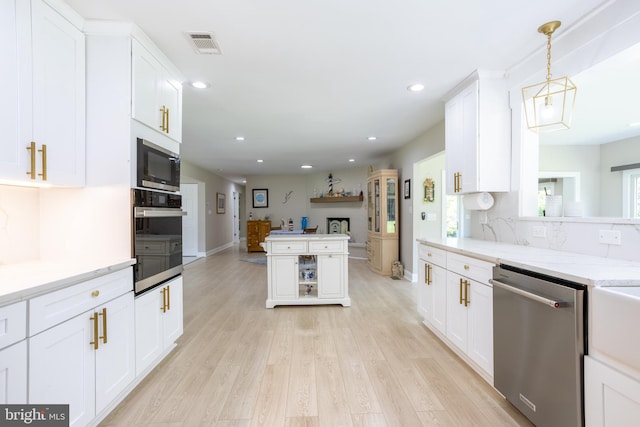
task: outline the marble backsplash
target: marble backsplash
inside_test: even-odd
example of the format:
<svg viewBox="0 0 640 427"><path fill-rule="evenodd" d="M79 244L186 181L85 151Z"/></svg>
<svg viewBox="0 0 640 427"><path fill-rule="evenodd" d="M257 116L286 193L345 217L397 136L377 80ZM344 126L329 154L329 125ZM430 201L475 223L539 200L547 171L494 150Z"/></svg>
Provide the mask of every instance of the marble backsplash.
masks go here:
<svg viewBox="0 0 640 427"><path fill-rule="evenodd" d="M473 211L470 218L471 237L477 239L558 250L603 257L636 261L640 261L640 224L621 221L612 222L603 218L584 219L580 218L529 218L525 219L517 217L517 192L505 194L494 193L495 206L486 212L487 217L486 224L481 224L480 220L483 214ZM619 231L621 235L620 245L612 245L599 243L599 235L601 230L612 230Z"/></svg>

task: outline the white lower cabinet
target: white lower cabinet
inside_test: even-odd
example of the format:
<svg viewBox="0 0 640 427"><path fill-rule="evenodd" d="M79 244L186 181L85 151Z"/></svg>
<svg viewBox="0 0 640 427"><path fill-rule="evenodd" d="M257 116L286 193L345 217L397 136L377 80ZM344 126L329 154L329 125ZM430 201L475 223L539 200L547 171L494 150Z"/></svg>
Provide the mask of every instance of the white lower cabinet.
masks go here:
<svg viewBox="0 0 640 427"><path fill-rule="evenodd" d="M175 342L183 333L183 280L180 276L151 290L135 299L135 330L136 334L135 345L135 366L136 376L143 374L146 370L155 365L166 351L173 346Z"/></svg>
<svg viewBox="0 0 640 427"><path fill-rule="evenodd" d="M585 407L585 427L628 427L637 426L640 419L640 378L633 378L590 356L584 356Z"/></svg>
<svg viewBox="0 0 640 427"><path fill-rule="evenodd" d="M0 350L0 404L18 404L26 402L27 398L27 345L25 339L9 347Z"/></svg>
<svg viewBox="0 0 640 427"><path fill-rule="evenodd" d="M485 379L492 384L493 374L493 292L489 281L491 277L493 264L485 261L447 251L424 244L419 244L419 257L418 310L423 317L425 325L435 333Z"/></svg>
<svg viewBox="0 0 640 427"><path fill-rule="evenodd" d="M134 315L133 292L131 291L103 305L94 308L29 338L29 404L70 404L70 426L85 426L134 380L134 340L133 329Z"/></svg>
<svg viewBox="0 0 640 427"><path fill-rule="evenodd" d="M443 334L446 334L446 270L442 267L430 262L420 259L419 264L419 269L418 310L427 325L435 328Z"/></svg>

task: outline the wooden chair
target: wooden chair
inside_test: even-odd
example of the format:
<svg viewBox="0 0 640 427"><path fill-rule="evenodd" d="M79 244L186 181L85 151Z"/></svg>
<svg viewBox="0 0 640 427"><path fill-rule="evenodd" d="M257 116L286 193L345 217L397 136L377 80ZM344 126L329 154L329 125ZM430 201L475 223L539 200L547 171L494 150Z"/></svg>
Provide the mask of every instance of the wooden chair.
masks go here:
<svg viewBox="0 0 640 427"><path fill-rule="evenodd" d="M317 225L315 228L306 228L303 230L303 234L316 234L318 227Z"/></svg>

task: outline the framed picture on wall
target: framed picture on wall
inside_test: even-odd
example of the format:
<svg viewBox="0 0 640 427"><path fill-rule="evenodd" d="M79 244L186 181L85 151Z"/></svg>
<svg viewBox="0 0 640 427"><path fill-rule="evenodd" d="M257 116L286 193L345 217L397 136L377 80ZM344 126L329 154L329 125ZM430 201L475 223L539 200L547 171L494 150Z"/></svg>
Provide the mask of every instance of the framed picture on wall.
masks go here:
<svg viewBox="0 0 640 427"><path fill-rule="evenodd" d="M404 181L404 199L410 199L410 190L411 192L410 185L410 179L408 179Z"/></svg>
<svg viewBox="0 0 640 427"><path fill-rule="evenodd" d="M224 214L225 212L225 194L223 193L215 193L217 194L216 201L217 199L216 208L216 213L219 214Z"/></svg>
<svg viewBox="0 0 640 427"><path fill-rule="evenodd" d="M253 208L267 208L268 206L268 189L254 189L252 190L253 200Z"/></svg>

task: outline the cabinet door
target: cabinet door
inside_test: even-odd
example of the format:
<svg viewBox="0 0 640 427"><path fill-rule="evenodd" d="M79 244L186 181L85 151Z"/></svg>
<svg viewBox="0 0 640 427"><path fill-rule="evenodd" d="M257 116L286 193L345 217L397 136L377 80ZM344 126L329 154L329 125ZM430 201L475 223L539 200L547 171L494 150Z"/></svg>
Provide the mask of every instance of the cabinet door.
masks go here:
<svg viewBox="0 0 640 427"><path fill-rule="evenodd" d="M94 322L89 318L94 315L91 310L43 332L29 339L29 403L34 404L50 403L55 404L70 404L70 426L85 426L95 415L95 352L93 342L95 338L93 330Z"/></svg>
<svg viewBox="0 0 640 427"><path fill-rule="evenodd" d="M630 377L590 356L584 356L585 407L585 426L590 427L621 426L636 426L640 417L640 380Z"/></svg>
<svg viewBox="0 0 640 427"><path fill-rule="evenodd" d="M446 297L447 301L446 310L446 335L457 347L466 352L467 346L467 309L464 305L464 295L466 283L465 280L468 280L454 273L447 272L447 286Z"/></svg>
<svg viewBox="0 0 640 427"><path fill-rule="evenodd" d="M317 255L317 262L318 288L318 298L341 298L345 297L344 286L345 277L344 279L345 255Z"/></svg>
<svg viewBox="0 0 640 427"><path fill-rule="evenodd" d="M41 0L33 0L32 5L33 96L33 138L39 151L46 144L46 153L40 152L36 155L39 173L46 171L46 181L54 184L76 186L82 186L85 182L85 38L82 32Z"/></svg>
<svg viewBox="0 0 640 427"><path fill-rule="evenodd" d="M15 344L0 351L0 404L24 404L27 400L27 350L26 339Z"/></svg>
<svg viewBox="0 0 640 427"><path fill-rule="evenodd" d="M183 280L181 276L167 283L164 287L167 289L165 295L167 307L166 311L163 314L163 324L164 346L166 348L174 343L183 333Z"/></svg>
<svg viewBox="0 0 640 427"><path fill-rule="evenodd" d="M423 260L419 260L418 269L419 278L418 281L418 311L420 315L422 315L424 320L428 322L431 317L431 308L433 305L432 300L433 296L430 288L429 279L429 264Z"/></svg>
<svg viewBox="0 0 640 427"><path fill-rule="evenodd" d="M135 347L134 324L134 303L133 292L130 292L95 310L100 313L99 319L100 337L106 337L101 339L99 349L95 352L96 360L96 391L95 395L96 403L96 413L99 413L123 391L135 379Z"/></svg>
<svg viewBox="0 0 640 427"><path fill-rule="evenodd" d="M0 67L0 78L3 83L3 92L0 98L0 160L0 179L5 179L25 181L29 178L26 172L30 170L29 153L26 149L31 140L32 131L31 76L31 31L29 6L29 1L19 0L3 0L0 4L0 55L3 59L3 63Z"/></svg>
<svg viewBox="0 0 640 427"><path fill-rule="evenodd" d="M432 325L443 334L446 334L446 327L447 321L446 317L447 311L447 273L445 269L431 263L431 281L430 290L432 294L431 298L432 304L431 316L429 320Z"/></svg>
<svg viewBox="0 0 640 427"><path fill-rule="evenodd" d="M160 88L160 106L166 108L166 125L165 132L173 139L181 143L182 129L182 87L181 83L171 77L167 72L163 72Z"/></svg>
<svg viewBox="0 0 640 427"><path fill-rule="evenodd" d="M478 81L474 81L457 95L445 104L445 123L446 155L447 194L477 192L477 161L478 125Z"/></svg>
<svg viewBox="0 0 640 427"><path fill-rule="evenodd" d="M381 239L369 237L367 244L367 254L369 266L374 270L378 271L382 271L382 243Z"/></svg>
<svg viewBox="0 0 640 427"><path fill-rule="evenodd" d="M155 288L140 296L135 299L135 362L136 376L140 375L147 368L162 354L164 347L164 343L162 325L162 296L159 288Z"/></svg>
<svg viewBox="0 0 640 427"><path fill-rule="evenodd" d="M474 361L491 376L493 376L493 292L491 287L476 281L470 281L470 292L468 306L468 343L467 352L471 359Z"/></svg>
<svg viewBox="0 0 640 427"><path fill-rule="evenodd" d="M275 300L290 299L297 299L298 295L298 256L271 256L271 275L272 297Z"/></svg>
<svg viewBox="0 0 640 427"><path fill-rule="evenodd" d="M158 131L161 131L162 115L159 105L158 95L160 91L159 84L162 78L160 65L156 58L149 52L138 42L135 39L132 43L132 117L137 120Z"/></svg>

